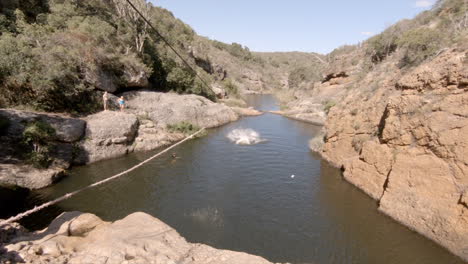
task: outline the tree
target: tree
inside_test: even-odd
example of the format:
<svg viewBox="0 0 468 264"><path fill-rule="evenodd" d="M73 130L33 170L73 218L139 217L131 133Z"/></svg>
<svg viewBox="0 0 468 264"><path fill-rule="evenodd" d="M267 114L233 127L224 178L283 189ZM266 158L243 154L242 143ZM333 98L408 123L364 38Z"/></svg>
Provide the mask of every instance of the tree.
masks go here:
<svg viewBox="0 0 468 264"><path fill-rule="evenodd" d="M114 4L119 18L125 20L128 24L134 31L134 42L136 51L139 55L142 53L145 41L148 36L148 24L144 20L132 6L125 0L112 0ZM146 18L148 18L151 7L151 5L144 0L130 0L135 7ZM131 46L127 48L127 55L132 48Z"/></svg>

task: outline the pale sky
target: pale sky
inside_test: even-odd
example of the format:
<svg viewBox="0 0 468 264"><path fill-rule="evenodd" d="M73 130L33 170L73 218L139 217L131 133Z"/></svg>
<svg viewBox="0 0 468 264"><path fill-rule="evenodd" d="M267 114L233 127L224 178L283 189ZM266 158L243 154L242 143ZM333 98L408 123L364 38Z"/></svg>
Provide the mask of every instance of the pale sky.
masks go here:
<svg viewBox="0 0 468 264"><path fill-rule="evenodd" d="M417 14L432 7L435 0L332 0L325 1L311 0L292 0L288 1L272 0L223 0L149 0L154 4L168 9L177 17L189 25L200 35L228 43L236 42L249 47L253 51L299 51L327 53L340 46L347 44L356 44L383 30L390 25L404 18L412 18Z"/></svg>

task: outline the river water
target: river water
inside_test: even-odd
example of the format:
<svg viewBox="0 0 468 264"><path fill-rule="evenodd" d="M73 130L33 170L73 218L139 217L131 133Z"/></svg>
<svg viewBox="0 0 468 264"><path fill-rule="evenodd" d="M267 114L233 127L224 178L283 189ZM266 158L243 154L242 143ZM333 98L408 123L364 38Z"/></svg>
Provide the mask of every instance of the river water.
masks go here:
<svg viewBox="0 0 468 264"><path fill-rule="evenodd" d="M257 117L247 117L219 128L209 130L208 135L185 143L174 150L179 158L174 160L169 154L160 158L120 179L81 194L51 209L24 221L32 226L55 216L58 212L75 210L94 213L106 220L116 220L136 211L142 211L157 217L174 228L189 241L203 243L219 248L246 252L262 256L273 262L310 263L391 263L434 264L463 262L429 240L411 231L378 212L376 202L342 179L340 171L331 167L308 149L308 141L319 131L319 127L268 113ZM74 168L69 176L55 186L32 193L28 199L45 201L117 173L141 161L156 152L131 154L125 157ZM262 142L252 145L237 145L226 137L235 129L251 129L258 133ZM262 110L274 110L278 108L274 97L266 95L252 95L247 98L250 105Z"/></svg>

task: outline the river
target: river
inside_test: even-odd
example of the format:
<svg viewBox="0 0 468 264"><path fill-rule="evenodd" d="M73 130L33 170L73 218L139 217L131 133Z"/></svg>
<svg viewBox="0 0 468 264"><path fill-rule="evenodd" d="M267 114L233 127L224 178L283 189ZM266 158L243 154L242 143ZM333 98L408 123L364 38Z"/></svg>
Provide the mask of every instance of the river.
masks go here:
<svg viewBox="0 0 468 264"><path fill-rule="evenodd" d="M174 160L170 153L115 181L83 193L25 221L30 226L40 225L61 211L75 210L93 213L106 220L116 220L136 211L146 212L160 219L174 228L189 241L203 243L219 248L246 252L262 256L273 262L318 263L408 263L417 264L464 263L431 241L413 232L378 212L376 202L342 179L340 170L331 167L308 149L308 142L321 128L268 113L257 117L247 117L235 122L209 131L207 136L190 141L173 150L179 158ZM30 193L30 201L46 201L119 172L154 154L150 153L136 153L123 157L72 169L71 175L52 187ZM235 129L251 129L258 132L263 142L253 145L236 145L226 136ZM261 110L274 110L278 108L274 97L267 95L253 95L247 98L250 105Z"/></svg>

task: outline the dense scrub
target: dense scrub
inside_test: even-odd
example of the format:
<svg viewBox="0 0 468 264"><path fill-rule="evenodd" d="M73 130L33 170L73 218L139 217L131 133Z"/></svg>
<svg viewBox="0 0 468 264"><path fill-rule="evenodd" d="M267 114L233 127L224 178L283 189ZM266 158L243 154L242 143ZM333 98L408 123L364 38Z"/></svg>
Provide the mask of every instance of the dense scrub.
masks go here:
<svg viewBox="0 0 468 264"><path fill-rule="evenodd" d="M149 79L151 89L166 91L172 90L182 93L196 93L213 99L212 91L195 78L195 73L188 67L162 42L161 38L151 32L146 24L122 0L88 0L84 1L68 0L39 0L19 1L9 0L1 3L0 24L0 91L2 95L0 99L0 107L22 106L39 110L84 113L95 112L101 103L99 89L114 92L130 87L140 87L145 85L132 83L136 75ZM166 10L155 7L142 0L135 1L138 6L170 43L176 47L196 69L186 52L195 34L191 28L175 18Z"/></svg>

